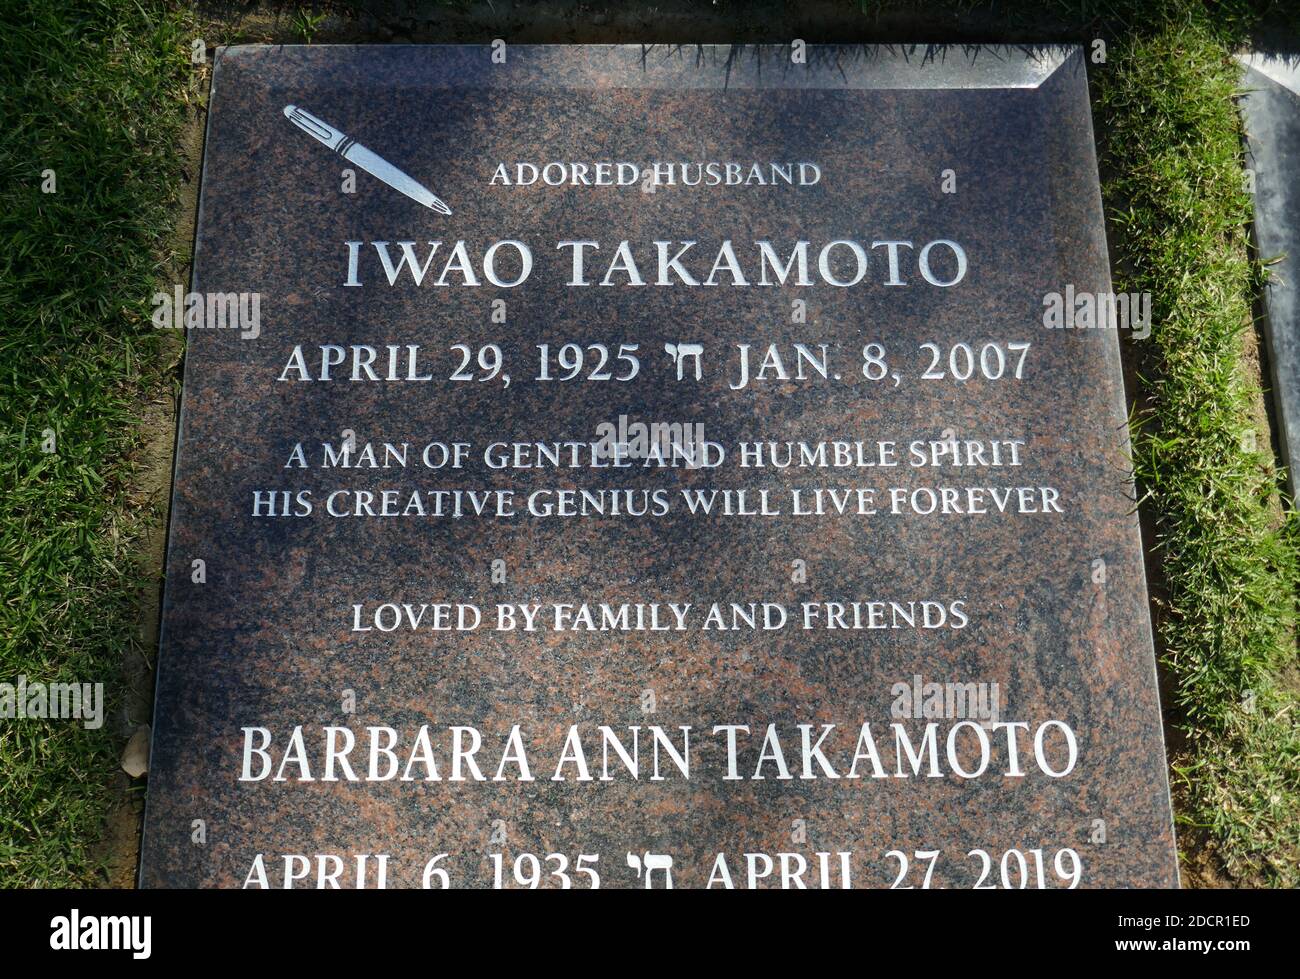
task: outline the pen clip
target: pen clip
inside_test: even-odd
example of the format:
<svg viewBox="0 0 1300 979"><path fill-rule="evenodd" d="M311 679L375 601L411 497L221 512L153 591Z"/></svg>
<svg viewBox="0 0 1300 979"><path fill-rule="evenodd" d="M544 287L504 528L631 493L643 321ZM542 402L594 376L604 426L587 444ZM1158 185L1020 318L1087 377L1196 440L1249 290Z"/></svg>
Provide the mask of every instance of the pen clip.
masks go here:
<svg viewBox="0 0 1300 979"><path fill-rule="evenodd" d="M303 130L327 145L344 135L308 112L294 105L287 105L284 109L285 116L292 122Z"/></svg>

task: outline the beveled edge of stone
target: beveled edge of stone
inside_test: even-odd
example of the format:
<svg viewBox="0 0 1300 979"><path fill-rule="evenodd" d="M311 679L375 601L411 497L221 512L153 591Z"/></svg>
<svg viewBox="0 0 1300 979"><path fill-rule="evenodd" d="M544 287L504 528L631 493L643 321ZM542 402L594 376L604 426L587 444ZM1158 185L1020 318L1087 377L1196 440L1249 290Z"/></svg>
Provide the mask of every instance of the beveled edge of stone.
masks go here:
<svg viewBox="0 0 1300 979"><path fill-rule="evenodd" d="M1245 67L1254 71L1300 97L1300 55L1288 56L1253 51L1235 55L1233 59Z"/></svg>
<svg viewBox="0 0 1300 979"><path fill-rule="evenodd" d="M616 86L642 88L707 89L974 89L1037 88L1068 62L1074 61L1076 70L1083 70L1082 51L1077 44L1010 45L918 44L899 45L807 45L805 64L793 64L789 44L683 45L641 45L509 44L504 65L492 63L489 45L398 44L282 45L253 44L219 48L218 60L233 66L274 59L279 66L307 69L327 63L336 70L355 58L358 69L376 67L375 55L381 55L384 69L417 72L422 85L435 88L530 87L541 89L575 89Z"/></svg>
<svg viewBox="0 0 1300 979"><path fill-rule="evenodd" d="M172 586L168 580L172 553L172 531L177 512L178 478L181 467L187 415L186 404L191 368L188 343L185 338L181 367L181 389L177 397L162 564L162 584L158 598L150 713L149 759L156 758L155 747L159 737L157 717L162 671L162 654L166 644L168 593ZM212 97L215 90L216 64L210 76L204 111L202 150L199 168L189 271L185 279L188 291L196 291L201 232L204 225L204 205L210 142L212 137ZM134 877L135 889L147 889L151 886L146 880L146 840L150 823L149 812L153 795L149 788L146 772L143 806L140 812L140 829Z"/></svg>
<svg viewBox="0 0 1300 979"><path fill-rule="evenodd" d="M1292 495L1300 491L1300 408L1300 394L1294 380L1300 361L1300 346L1296 339L1300 316L1300 303L1295 290L1296 234L1288 232L1288 215L1294 215L1300 205L1288 174L1288 154L1274 143L1295 141L1300 131L1300 54L1274 54L1251 50L1233 55L1242 70L1240 102L1245 125L1246 166L1258 173L1253 192L1255 207L1250 231L1256 248L1262 255L1273 257L1273 270L1260 297L1259 318L1268 352L1270 396L1277 416L1281 456Z"/></svg>

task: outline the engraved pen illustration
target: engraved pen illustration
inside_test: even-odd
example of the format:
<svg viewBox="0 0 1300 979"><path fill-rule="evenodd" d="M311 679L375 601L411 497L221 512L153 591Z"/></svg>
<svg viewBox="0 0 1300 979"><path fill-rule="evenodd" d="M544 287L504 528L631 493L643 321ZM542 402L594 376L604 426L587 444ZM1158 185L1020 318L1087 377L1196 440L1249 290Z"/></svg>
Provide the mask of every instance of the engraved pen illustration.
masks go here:
<svg viewBox="0 0 1300 979"><path fill-rule="evenodd" d="M448 205L411 177L354 139L303 109L291 104L284 107L284 114L292 123L349 161L416 202L447 216L453 214Z"/></svg>

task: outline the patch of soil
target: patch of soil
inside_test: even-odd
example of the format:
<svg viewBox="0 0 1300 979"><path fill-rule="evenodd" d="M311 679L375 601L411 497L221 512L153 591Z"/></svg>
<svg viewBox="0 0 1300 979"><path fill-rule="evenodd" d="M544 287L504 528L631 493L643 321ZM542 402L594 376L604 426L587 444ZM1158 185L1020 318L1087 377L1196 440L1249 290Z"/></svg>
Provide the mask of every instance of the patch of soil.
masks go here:
<svg viewBox="0 0 1300 979"><path fill-rule="evenodd" d="M184 343L181 332L165 333L156 362L145 367L148 380L138 419L138 445L129 458L134 470L127 488L127 518L133 525L131 557L142 585L138 594L137 641L119 668L123 687L117 733L123 746L137 728L151 721L167 534ZM176 219L168 247L170 280L189 283L197 209L209 69L203 65L195 71L193 108L181 134L182 169L178 172ZM144 779L133 779L119 768L111 775L111 801L102 841L94 857L104 871L106 887L133 888L136 882L144 804Z"/></svg>

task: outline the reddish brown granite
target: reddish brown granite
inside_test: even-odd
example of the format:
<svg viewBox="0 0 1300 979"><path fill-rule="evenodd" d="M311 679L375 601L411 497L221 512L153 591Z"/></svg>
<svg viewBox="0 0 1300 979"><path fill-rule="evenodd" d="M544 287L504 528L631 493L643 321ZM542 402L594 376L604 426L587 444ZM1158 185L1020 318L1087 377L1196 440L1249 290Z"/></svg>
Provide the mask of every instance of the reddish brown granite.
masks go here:
<svg viewBox="0 0 1300 979"><path fill-rule="evenodd" d="M174 493L141 884L151 887L240 887L260 852L277 884L281 854L390 854L389 886L419 886L425 861L440 852L456 886L491 886L491 853L598 854L602 886L642 887L627 853L672 854L675 887L704 886L720 851L743 886L746 853L852 852L854 886L889 886L898 870L888 851L942 850L933 885L971 887L979 877L970 850L1077 850L1087 886L1176 886L1177 874L1139 532L1134 508L1116 330L1047 331L1041 324L1044 293L1110 289L1084 69L1078 51L954 50L922 67L920 50L818 49L793 66L786 48L511 47L502 66L485 47L245 47L225 49L215 65L193 288L261 293L262 336L190 332ZM359 489L543 488L789 488L928 485L1056 486L1063 515L769 518L421 519L252 518L254 490ZM541 471L317 470L318 446L352 429L360 442L588 440L617 417L702 423L712 441L857 439L1024 438L1025 466L1015 470L787 470ZM919 673L931 681L998 681L1007 721L1065 720L1079 736L1079 766L1067 777L933 778L800 779L797 724L832 723L837 768L869 721L889 765L891 685ZM868 284L850 288L569 288L555 241L587 238L604 242L696 239L711 259L721 240L956 239L969 253L968 277L956 288L883 286L876 251ZM473 634L349 632L354 602L798 602L964 600L971 624L963 630ZM349 726L432 727L443 782L239 782L244 726L266 726L282 741L295 726ZM824 176L813 188L491 187L497 161L816 161ZM538 265L519 289L386 285L371 252L363 288L344 288L347 241L468 241L474 253L504 237L530 242ZM692 726L692 778L551 781L566 729ZM720 372L677 384L662 347L670 342L831 343L841 379L729 391ZM439 379L429 384L276 383L295 344L423 343ZM285 120L285 104L304 106L421 181L453 208L449 218L424 208L358 169L356 194L339 193L345 162ZM1026 377L1019 382L921 382L922 342L1032 341ZM640 343L643 375L630 384L532 382L536 343ZM527 736L535 782L447 782L448 726L482 730L489 779L512 724ZM781 728L794 778L726 781L719 723ZM445 382L459 341L504 347L513 384ZM862 379L860 348L877 340L907 377L897 389ZM313 469L284 468L297 441L308 447ZM808 323L790 323L792 299L808 302ZM507 323L490 322L492 299L507 300ZM942 194L939 175L951 167L959 192ZM793 560L807 562L807 583L791 583ZM494 559L506 561L507 583L491 584ZM193 560L206 562L206 584L191 583Z"/></svg>

